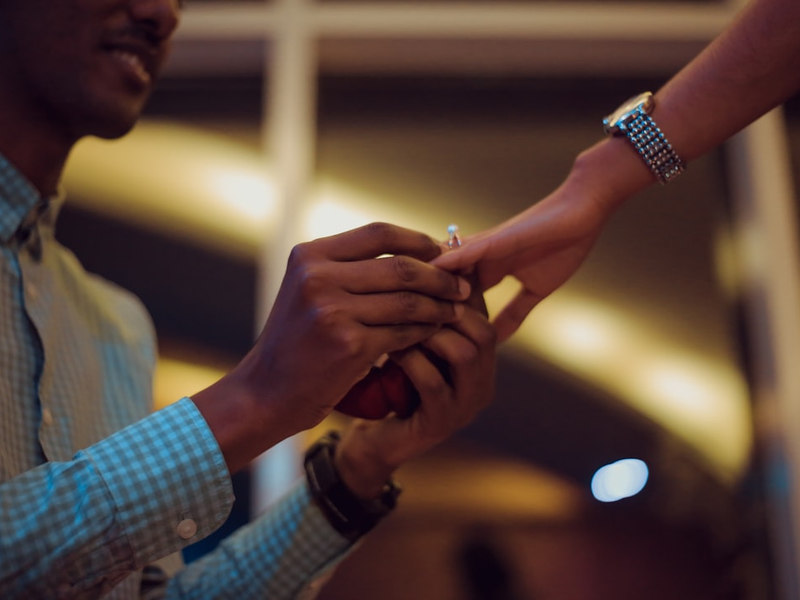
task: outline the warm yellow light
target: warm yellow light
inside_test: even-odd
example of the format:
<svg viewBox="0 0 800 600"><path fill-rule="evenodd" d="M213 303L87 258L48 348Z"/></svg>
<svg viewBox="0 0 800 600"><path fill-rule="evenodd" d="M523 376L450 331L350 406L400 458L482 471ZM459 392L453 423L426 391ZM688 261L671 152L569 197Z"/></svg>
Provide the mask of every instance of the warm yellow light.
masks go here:
<svg viewBox="0 0 800 600"><path fill-rule="evenodd" d="M89 208L227 252L255 258L274 227L276 198L266 162L260 153L220 135L176 124L144 121L129 135L118 141L85 140L73 152L64 180L69 195ZM677 345L645 323L633 321L629 316L564 288L543 302L512 339L512 345L544 358L614 395L686 440L727 476L735 477L746 462L752 444L746 387L739 372L732 365L721 365ZM363 193L328 178L315 184L302 224L299 241L335 234L374 221L392 222L445 240L448 222L439 222L438 212L410 213L408 207ZM169 402L203 388L223 375L217 370L164 361L160 364L157 382L159 403ZM736 247L747 249L736 260L757 265L760 247L746 227L735 233ZM517 284L509 278L486 294L492 316L516 293ZM732 239L718 238L718 255L731 265ZM470 214L450 216L468 236ZM733 289L738 285L730 268L727 286Z"/></svg>
<svg viewBox="0 0 800 600"><path fill-rule="evenodd" d="M265 226L275 207L275 192L274 187L264 174L250 171L241 167L233 166L219 165L218 168L212 169L206 175L209 185L209 191L217 195L229 210Z"/></svg>
<svg viewBox="0 0 800 600"><path fill-rule="evenodd" d="M646 365L634 375L648 390L653 401L669 406L674 413L682 415L687 424L713 421L721 416L715 409L720 396L729 396L736 390L725 390L723 384L725 380L724 373L712 366L709 362L698 357L691 358L688 354L664 356Z"/></svg>
<svg viewBox="0 0 800 600"><path fill-rule="evenodd" d="M324 198L315 202L309 207L308 216L305 222L305 239L313 239L329 236L362 226L377 219L369 214L345 203L336 201L329 198Z"/></svg>
<svg viewBox="0 0 800 600"><path fill-rule="evenodd" d="M88 138L79 143L72 154L63 180L71 201L100 213L211 247L219 251L254 257L267 236L270 217L275 211L274 191L268 177L266 163L259 153L224 136L185 126L155 121L142 121L130 134L119 140L111 141Z"/></svg>
<svg viewBox="0 0 800 600"><path fill-rule="evenodd" d="M687 352L673 349L664 351L627 376L629 385L645 391L646 395L637 406L644 411L661 417L662 421L694 446L701 449L708 459L729 474L736 474L746 463L752 444L751 417L746 385L738 371L733 368Z"/></svg>
<svg viewBox="0 0 800 600"><path fill-rule="evenodd" d="M321 179L315 187L308 209L304 232L306 240L331 235L359 227L369 223L379 221L391 223L426 233L444 241L447 237L446 228L448 223L438 223L426 215L410 213L405 206L398 206L383 199L363 194L353 188L332 179Z"/></svg>
<svg viewBox="0 0 800 600"><path fill-rule="evenodd" d="M596 303L576 298L565 300L563 295L541 305L547 316L539 319L534 328L536 338L542 340L560 356L562 361L568 363L574 368L579 368L588 361L598 361L609 355L608 350L618 344L619 324L609 310Z"/></svg>
<svg viewBox="0 0 800 600"><path fill-rule="evenodd" d="M734 366L721 363L677 345L650 326L612 308L563 289L537 307L513 339L514 345L544 357L579 377L620 398L695 448L724 478L735 479L745 467L752 445L751 417L747 388L741 374Z"/></svg>
<svg viewBox="0 0 800 600"><path fill-rule="evenodd" d="M611 394L667 429L699 452L723 478L735 479L746 465L752 445L751 413L746 382L735 365L721 363L675 343L648 323L639 321L610 305L604 304L563 288L538 305L509 343L512 347L544 358L559 367ZM515 280L508 278L487 293L487 303L491 314L496 314L516 293L520 286Z"/></svg>
<svg viewBox="0 0 800 600"><path fill-rule="evenodd" d="M443 449L434 449L421 460L411 462L401 468L397 476L409 490L404 500L404 511L418 511L436 514L446 511L447 515L468 517L477 514L484 518L489 514L500 521L545 519L549 522L575 519L586 507L584 491L564 479L533 466L529 463L512 459L507 456L494 457L480 449L454 444Z"/></svg>
<svg viewBox="0 0 800 600"><path fill-rule="evenodd" d="M174 358L162 358L158 361L154 377L154 408L157 410L175 402L183 397L190 396L204 389L219 380L226 372L221 368Z"/></svg>

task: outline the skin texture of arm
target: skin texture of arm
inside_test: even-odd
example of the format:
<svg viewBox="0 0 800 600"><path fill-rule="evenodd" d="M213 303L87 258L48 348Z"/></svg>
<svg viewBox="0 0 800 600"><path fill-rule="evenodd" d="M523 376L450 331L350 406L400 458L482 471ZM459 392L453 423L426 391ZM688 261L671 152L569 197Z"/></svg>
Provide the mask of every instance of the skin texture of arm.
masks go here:
<svg viewBox="0 0 800 600"><path fill-rule="evenodd" d="M514 276L523 285L518 294L494 319L500 342L511 336L535 306L572 276L587 256L608 219L621 204L656 181L626 139L608 138L580 153L565 181L547 197L500 225L467 238L463 247L434 259L434 265L455 271L477 265L481 290L489 289L507 276ZM716 147L758 118L783 102L800 89L800 3L795 0L753 0L737 17L725 31L656 93L656 107L652 115L678 154L688 162Z"/></svg>

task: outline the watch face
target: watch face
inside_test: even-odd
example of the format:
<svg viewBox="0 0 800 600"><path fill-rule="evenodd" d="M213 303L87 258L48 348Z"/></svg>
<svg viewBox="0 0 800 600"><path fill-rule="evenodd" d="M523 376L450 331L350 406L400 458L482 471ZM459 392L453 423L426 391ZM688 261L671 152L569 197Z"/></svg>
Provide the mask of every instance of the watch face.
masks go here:
<svg viewBox="0 0 800 600"><path fill-rule="evenodd" d="M614 134L619 132L629 117L641 107L645 113L649 113L652 109L654 104L652 92L645 92L629 99L621 105L612 113L603 119L604 131L608 134Z"/></svg>

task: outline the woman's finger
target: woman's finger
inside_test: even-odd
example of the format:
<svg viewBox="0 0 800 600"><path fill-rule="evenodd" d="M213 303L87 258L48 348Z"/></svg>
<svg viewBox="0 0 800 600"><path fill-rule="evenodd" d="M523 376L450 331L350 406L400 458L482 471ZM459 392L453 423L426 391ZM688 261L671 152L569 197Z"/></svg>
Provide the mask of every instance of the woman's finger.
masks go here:
<svg viewBox="0 0 800 600"><path fill-rule="evenodd" d="M493 324L497 334L497 342L501 343L508 339L521 325L527 316L542 299L542 297L528 290L523 288L518 293L500 312L493 320Z"/></svg>

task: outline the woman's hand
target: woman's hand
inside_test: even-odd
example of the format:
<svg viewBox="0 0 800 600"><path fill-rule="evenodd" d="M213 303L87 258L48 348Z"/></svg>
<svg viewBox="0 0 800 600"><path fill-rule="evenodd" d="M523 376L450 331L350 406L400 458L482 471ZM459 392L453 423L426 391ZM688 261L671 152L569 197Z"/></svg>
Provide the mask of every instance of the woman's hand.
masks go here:
<svg viewBox="0 0 800 600"><path fill-rule="evenodd" d="M514 299L509 302L493 320L499 342L504 341L515 332L532 309L543 299L565 282L582 264L600 233L611 209L608 203L602 203L590 192L569 178L565 183L543 200L498 226L465 239L463 246L437 256L432 265L456 272L476 266L481 290L488 290L507 276L514 276L523 286Z"/></svg>

